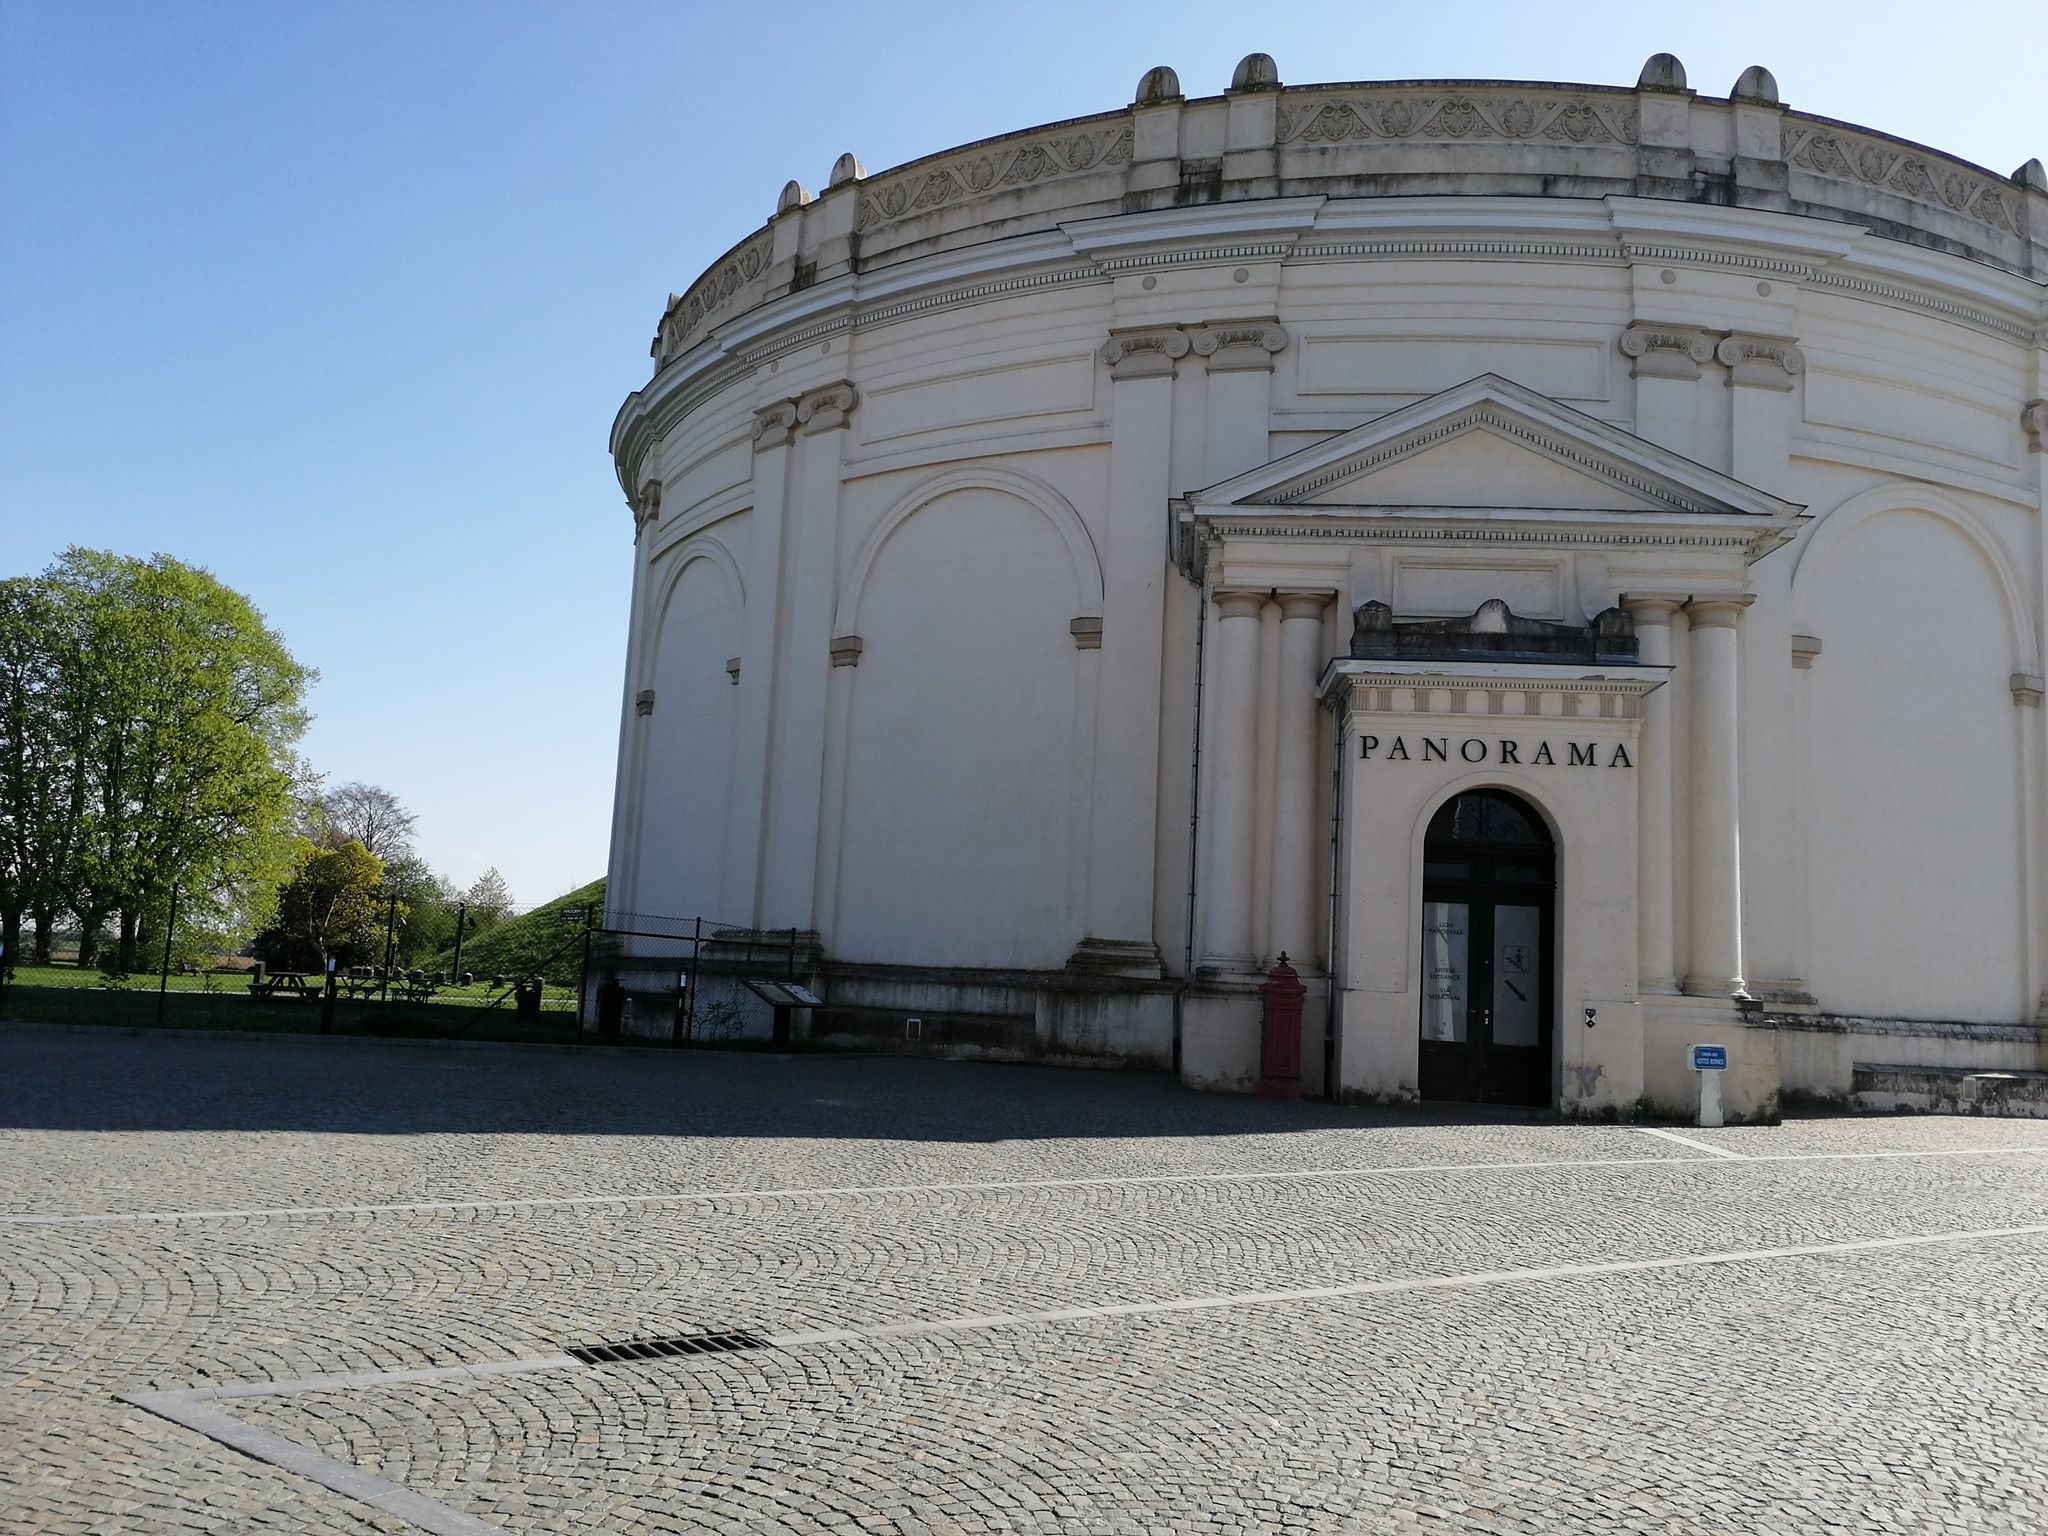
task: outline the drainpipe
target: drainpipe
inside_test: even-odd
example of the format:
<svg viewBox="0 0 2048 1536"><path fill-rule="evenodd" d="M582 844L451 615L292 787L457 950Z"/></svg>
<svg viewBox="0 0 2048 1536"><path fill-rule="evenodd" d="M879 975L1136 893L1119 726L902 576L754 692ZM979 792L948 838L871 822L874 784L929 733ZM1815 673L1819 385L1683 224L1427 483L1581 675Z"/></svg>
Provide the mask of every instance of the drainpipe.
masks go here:
<svg viewBox="0 0 2048 1536"><path fill-rule="evenodd" d="M1325 1100L1334 1104L1340 1101L1337 1079L1337 1033L1338 1027L1335 978L1339 962L1341 868L1341 838L1344 807L1343 784L1345 758L1340 720L1337 710L1332 708L1332 818L1329 905L1325 957L1326 1004L1323 1049Z"/></svg>
<svg viewBox="0 0 2048 1536"><path fill-rule="evenodd" d="M1195 652L1196 668L1191 757L1191 787L1188 838L1189 848L1183 966L1182 976L1173 996L1172 1039L1172 1066L1177 1079L1181 1073L1184 1001L1192 982L1196 935L1196 912L1198 888L1201 764L1205 666L1206 607L1207 599L1206 580L1196 581L1198 596L1195 618Z"/></svg>

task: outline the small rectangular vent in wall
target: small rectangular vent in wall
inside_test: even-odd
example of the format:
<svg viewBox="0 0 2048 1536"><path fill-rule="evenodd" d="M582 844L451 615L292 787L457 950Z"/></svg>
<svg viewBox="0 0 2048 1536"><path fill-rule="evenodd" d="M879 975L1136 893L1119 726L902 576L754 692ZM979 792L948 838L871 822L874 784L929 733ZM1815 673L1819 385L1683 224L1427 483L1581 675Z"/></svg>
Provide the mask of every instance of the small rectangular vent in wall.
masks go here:
<svg viewBox="0 0 2048 1536"><path fill-rule="evenodd" d="M766 1340L745 1331L708 1333L662 1339L640 1340L567 1348L564 1353L585 1364L629 1362L708 1354L718 1354L771 1347Z"/></svg>

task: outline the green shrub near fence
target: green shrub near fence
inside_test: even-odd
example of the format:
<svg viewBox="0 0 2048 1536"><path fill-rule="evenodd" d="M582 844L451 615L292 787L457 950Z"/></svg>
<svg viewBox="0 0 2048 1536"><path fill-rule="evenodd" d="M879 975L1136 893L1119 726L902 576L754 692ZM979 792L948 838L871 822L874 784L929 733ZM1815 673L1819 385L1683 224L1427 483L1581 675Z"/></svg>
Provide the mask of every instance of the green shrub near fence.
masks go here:
<svg viewBox="0 0 2048 1536"><path fill-rule="evenodd" d="M335 1001L332 1031L337 1034L540 1042L578 1039L572 996L531 1023L518 1018L510 1001L487 1011L470 1004ZM0 1018L38 1023L131 1027L156 1025L159 1005L155 976L113 989L97 989L98 972L71 973L84 979L75 984L53 986L12 983L0 995ZM270 1032L316 1033L321 1030L324 1010L321 999L251 997L245 980L222 977L229 984L213 992L172 990L161 999L165 1027Z"/></svg>

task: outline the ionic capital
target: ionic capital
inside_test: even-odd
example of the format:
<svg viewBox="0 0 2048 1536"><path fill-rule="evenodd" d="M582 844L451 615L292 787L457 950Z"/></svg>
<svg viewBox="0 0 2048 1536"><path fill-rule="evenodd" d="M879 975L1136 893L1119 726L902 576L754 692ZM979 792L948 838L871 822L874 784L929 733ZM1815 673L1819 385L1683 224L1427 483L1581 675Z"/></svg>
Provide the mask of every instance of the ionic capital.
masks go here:
<svg viewBox="0 0 2048 1536"><path fill-rule="evenodd" d="M1631 376L1668 378L1688 381L1700 378L1702 366L1714 359L1717 333L1693 327L1638 321L1627 327L1620 339L1620 349L1632 362Z"/></svg>
<svg viewBox="0 0 2048 1536"><path fill-rule="evenodd" d="M805 393L796 402L796 420L802 433L809 434L847 427L858 400L857 392L850 382L840 381Z"/></svg>
<svg viewBox="0 0 2048 1536"><path fill-rule="evenodd" d="M1744 610L1756 600L1754 594L1729 594L1721 595L1694 596L1685 606L1694 630L1706 628L1737 629Z"/></svg>
<svg viewBox="0 0 2048 1536"><path fill-rule="evenodd" d="M1235 322L1222 322L1203 327L1194 334L1191 345L1195 354L1205 359L1209 371L1272 371L1274 356L1288 344L1289 336L1285 329L1272 319Z"/></svg>
<svg viewBox="0 0 2048 1536"><path fill-rule="evenodd" d="M651 480L643 486L638 498L629 502L634 521L634 532L636 541L649 525L658 519L661 505L661 481Z"/></svg>
<svg viewBox="0 0 2048 1536"><path fill-rule="evenodd" d="M2020 413L2020 424L2029 441L2029 451L2037 453L2048 451L2048 400L2034 400L2023 407Z"/></svg>
<svg viewBox="0 0 2048 1536"><path fill-rule="evenodd" d="M1270 593L1264 590L1255 591L1236 590L1232 591L1218 591L1213 595L1219 618L1228 619L1248 617L1256 619L1270 598Z"/></svg>
<svg viewBox="0 0 2048 1536"><path fill-rule="evenodd" d="M1173 375L1177 359L1187 355L1191 346L1189 336L1177 326L1114 331L1102 349L1101 355L1111 368L1113 378L1118 380Z"/></svg>
<svg viewBox="0 0 2048 1536"><path fill-rule="evenodd" d="M758 452L787 446L793 439L797 422L797 400L787 398L756 411L753 433L753 448Z"/></svg>
<svg viewBox="0 0 2048 1536"><path fill-rule="evenodd" d="M1790 391L1794 377L1805 370L1805 357L1793 339L1732 332L1718 344L1714 355L1729 371L1727 382L1730 387L1751 386Z"/></svg>

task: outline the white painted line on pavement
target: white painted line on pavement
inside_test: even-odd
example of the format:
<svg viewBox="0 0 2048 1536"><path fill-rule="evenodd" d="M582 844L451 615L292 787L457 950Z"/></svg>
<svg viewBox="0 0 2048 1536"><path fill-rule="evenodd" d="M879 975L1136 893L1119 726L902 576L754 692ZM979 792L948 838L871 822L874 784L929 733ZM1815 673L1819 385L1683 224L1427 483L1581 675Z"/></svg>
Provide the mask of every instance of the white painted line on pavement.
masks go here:
<svg viewBox="0 0 2048 1536"><path fill-rule="evenodd" d="M1749 1160L1742 1154L1667 1130L1647 1127L1630 1127L1641 1134L1657 1137L1676 1143L1698 1149L1724 1158L1736 1160Z"/></svg>
<svg viewBox="0 0 2048 1536"><path fill-rule="evenodd" d="M1816 1257L2020 1236L2048 1236L2048 1224L1793 1246L1363 1282L1343 1285L935 1319L888 1324L762 1334L768 1344L784 1347L975 1331L1008 1326L1161 1315L1239 1307L1512 1284L1802 1257ZM502 1530L358 1467L326 1456L208 1405L223 1399L356 1389L417 1382L468 1379L577 1367L571 1356L557 1354L466 1366L327 1375L280 1381L255 1381L183 1390L117 1394L124 1401L259 1460L296 1474L439 1536L508 1536Z"/></svg>
<svg viewBox="0 0 2048 1536"><path fill-rule="evenodd" d="M0 1226L66 1226L148 1222L492 1211L514 1213L562 1208L706 1203L719 1201L1044 1190L1078 1188L1304 1181L1420 1174L1537 1171L1602 1168L1657 1167L1705 1168L1721 1165L1695 1156L1365 1166L1316 1169L1055 1178L1051 1179L776 1188L559 1197L492 1197L401 1203L51 1215L0 1214ZM1759 1165L1788 1162L1842 1162L1927 1158L2048 1154L2048 1141L2038 1146L1977 1147L1844 1153L1725 1154L1723 1161Z"/></svg>
<svg viewBox="0 0 2048 1536"><path fill-rule="evenodd" d="M1824 1256L2007 1237L2048 1235L2048 1224L1761 1249L1737 1250L1636 1260L1478 1272L1457 1275L1363 1282L1343 1285L1068 1308L763 1335L769 1343L781 1347L933 1333L959 1332L1028 1323L1051 1323L1104 1318L1156 1315L1227 1308L1442 1289L1456 1289L1788 1258Z"/></svg>

